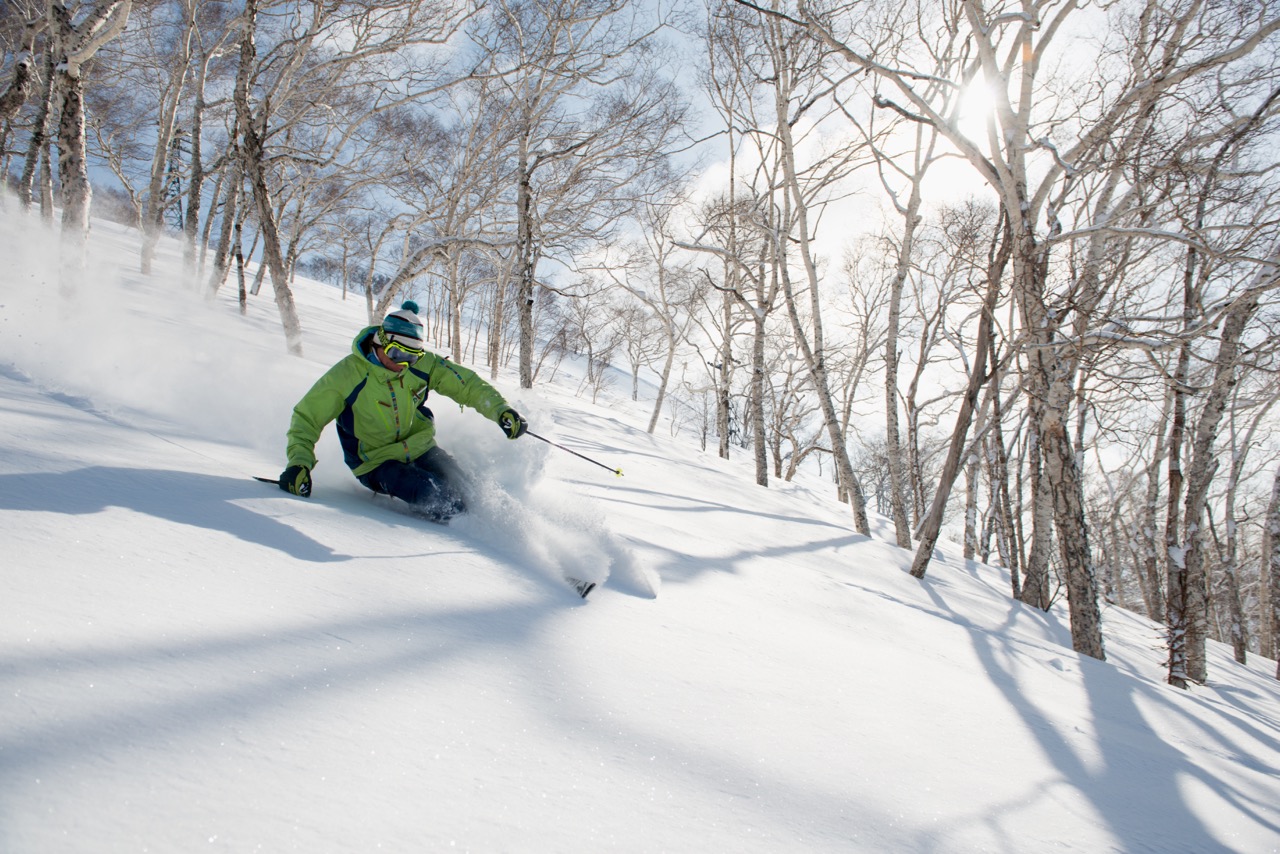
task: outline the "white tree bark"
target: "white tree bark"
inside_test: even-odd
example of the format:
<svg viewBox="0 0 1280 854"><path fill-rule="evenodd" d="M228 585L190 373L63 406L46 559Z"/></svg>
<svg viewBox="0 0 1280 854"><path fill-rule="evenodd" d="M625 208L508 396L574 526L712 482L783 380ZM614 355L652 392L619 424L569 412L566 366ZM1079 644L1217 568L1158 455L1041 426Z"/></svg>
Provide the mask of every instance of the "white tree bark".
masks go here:
<svg viewBox="0 0 1280 854"><path fill-rule="evenodd" d="M163 224L166 203L167 167L191 59L193 44L197 36L196 25L196 0L182 0L182 13L185 30L178 42L177 52L171 57L172 74L162 91L156 128L156 142L152 160L148 188L140 223L143 235L140 264L141 274L150 275Z"/></svg>
<svg viewBox="0 0 1280 854"><path fill-rule="evenodd" d="M56 43L62 53L55 68L56 86L61 95L61 107L58 122L59 173L63 197L63 248L62 293L68 297L72 294L83 274L92 194L86 157L83 68L102 46L118 35L126 25L132 6L131 0L119 0L98 3L79 24L74 24L69 10L58 0L50 0L49 29L57 34Z"/></svg>
<svg viewBox="0 0 1280 854"><path fill-rule="evenodd" d="M12 77L7 88L0 95L0 124L11 121L19 112L25 104L35 81L34 70L34 47L36 35L47 25L45 21L38 19L30 22L25 26L20 50L15 58Z"/></svg>
<svg viewBox="0 0 1280 854"><path fill-rule="evenodd" d="M1276 679L1280 680L1280 468L1274 478L1271 496L1265 521L1267 534L1263 558L1267 571L1263 577L1269 581L1267 585L1269 608L1264 610L1262 619L1268 623L1269 648L1264 648L1263 653L1268 654L1277 661Z"/></svg>

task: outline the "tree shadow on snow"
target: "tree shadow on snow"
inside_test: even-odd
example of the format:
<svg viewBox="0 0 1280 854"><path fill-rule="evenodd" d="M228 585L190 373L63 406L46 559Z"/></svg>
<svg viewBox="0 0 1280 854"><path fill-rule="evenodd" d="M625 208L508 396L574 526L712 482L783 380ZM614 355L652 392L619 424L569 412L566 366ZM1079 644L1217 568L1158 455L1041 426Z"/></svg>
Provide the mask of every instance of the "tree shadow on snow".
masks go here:
<svg viewBox="0 0 1280 854"><path fill-rule="evenodd" d="M181 471L94 466L61 473L0 474L0 510L52 512L79 515L98 513L109 507L120 507L181 524L228 533L247 541L289 554L302 561L332 562L350 559L287 525L234 503L236 500L263 496L265 487L240 478L231 478Z"/></svg>
<svg viewBox="0 0 1280 854"><path fill-rule="evenodd" d="M23 696L10 716L0 716L0 830L16 824L13 802L39 779L65 781L63 796L75 799L74 784L113 779L111 769L139 754L168 756L175 763L187 762L182 745L225 739L234 743L242 761L265 760L276 747L261 742L280 737L273 724L281 715L316 716L347 728L341 739L366 739L370 749L383 747L386 736L375 726L351 724L328 704L366 700L371 708L382 703L376 691L395 685L427 686L426 696L445 695L460 661L473 662L479 649L497 649L499 660L507 660L506 650L524 650L548 643L543 621L560 612L539 598L529 601L458 608L423 604L366 616L348 615L329 620L206 633L189 638L163 636L122 646L93 642L39 651L0 647L0 696ZM323 750L325 734L298 733L298 750ZM430 721L417 720L421 744L433 744ZM130 687L113 693L85 693L94 684ZM165 772L149 768L137 772L148 780L169 780ZM467 714L472 700L464 699L462 708L439 714ZM48 702L26 698L48 696Z"/></svg>
<svg viewBox="0 0 1280 854"><path fill-rule="evenodd" d="M1041 707L1049 701L1020 684L1019 667L1034 667L1039 654L1033 653L1025 658L1007 642L1018 615L1035 609L1013 601L1003 629L992 632L976 626L953 610L943 598L942 586L926 579L923 586L938 609L969 631L975 649L990 678L1064 780L1087 801L1124 850L1223 851L1223 843L1203 822L1187 796L1189 781L1196 781L1263 827L1270 823L1248 794L1194 764L1193 758L1153 730L1142 708L1168 705L1170 688L1134 678L1111 665L1071 651L1068 627L1058 627L1064 644L1062 654L1039 664L1061 670L1078 669L1087 700L1090 732L1064 730L1053 713ZM1247 755L1222 732L1203 731L1205 743L1218 742L1212 749L1228 755ZM1001 815L986 817L995 828L1001 826ZM1053 615L1035 611L1042 619L1053 620ZM1046 796L1043 792L1028 793L1028 798ZM1010 850L1017 850L1016 840L1010 839Z"/></svg>

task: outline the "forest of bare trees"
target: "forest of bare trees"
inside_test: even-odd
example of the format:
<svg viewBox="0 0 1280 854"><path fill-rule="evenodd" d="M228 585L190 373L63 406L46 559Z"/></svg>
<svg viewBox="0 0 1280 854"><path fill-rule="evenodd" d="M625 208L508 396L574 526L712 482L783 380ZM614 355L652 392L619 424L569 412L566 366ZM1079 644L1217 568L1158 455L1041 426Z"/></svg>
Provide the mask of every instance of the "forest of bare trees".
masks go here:
<svg viewBox="0 0 1280 854"><path fill-rule="evenodd" d="M208 297L235 286L242 309L269 283L287 351L301 354L307 334L293 301L293 276L317 277L364 299L371 320L408 295L418 300L433 340L454 358L512 372L525 389L554 378L567 359L581 365L581 394L597 397L618 379L630 397L653 404L648 424L750 462L761 489L806 469L829 479L856 532L869 535L878 512L922 579L940 538L955 538L968 558L1007 570L1012 608L1066 608L1076 651L1105 659L1102 624L1109 606L1137 610L1164 627L1169 683L1181 687L1208 680L1207 641L1231 643L1238 661L1280 649L1280 385L1273 329L1280 316L1280 4L1271 0L683 0L674 4L623 0L387 0L325 3L272 0L16 0L0 6L0 161L8 188L0 202L59 228L70 289L94 214L138 229L139 275L150 275L162 239L183 247L185 279L167 284Z"/></svg>

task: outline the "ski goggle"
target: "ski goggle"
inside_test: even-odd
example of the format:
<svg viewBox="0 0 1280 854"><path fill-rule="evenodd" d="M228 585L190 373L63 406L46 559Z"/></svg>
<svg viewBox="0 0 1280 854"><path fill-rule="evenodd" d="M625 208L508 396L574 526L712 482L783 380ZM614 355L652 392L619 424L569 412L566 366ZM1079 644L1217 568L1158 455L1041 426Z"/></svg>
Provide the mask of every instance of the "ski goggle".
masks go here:
<svg viewBox="0 0 1280 854"><path fill-rule="evenodd" d="M425 349L413 347L391 336L384 336L384 351L388 359L394 362L409 365L413 365L425 355Z"/></svg>

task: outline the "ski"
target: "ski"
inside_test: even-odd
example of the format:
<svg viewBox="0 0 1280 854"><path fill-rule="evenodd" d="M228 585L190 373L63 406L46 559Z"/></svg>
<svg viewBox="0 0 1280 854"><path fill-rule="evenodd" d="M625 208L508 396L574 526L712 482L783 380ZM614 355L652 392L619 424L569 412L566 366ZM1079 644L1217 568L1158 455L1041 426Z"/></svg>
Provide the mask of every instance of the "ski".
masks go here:
<svg viewBox="0 0 1280 854"><path fill-rule="evenodd" d="M567 576L564 578L574 589L578 593L581 598L586 599L588 595L597 586L595 582L581 580Z"/></svg>

